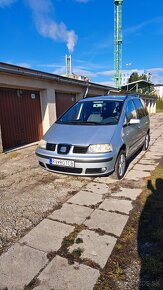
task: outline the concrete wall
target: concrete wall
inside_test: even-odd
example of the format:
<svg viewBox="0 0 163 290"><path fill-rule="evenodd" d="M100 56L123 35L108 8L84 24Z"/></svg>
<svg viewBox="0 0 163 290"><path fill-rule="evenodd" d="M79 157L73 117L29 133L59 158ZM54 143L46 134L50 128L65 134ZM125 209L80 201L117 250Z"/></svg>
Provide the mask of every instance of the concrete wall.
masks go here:
<svg viewBox="0 0 163 290"><path fill-rule="evenodd" d="M78 101L86 93L87 83L82 82L82 84L76 82L76 83L71 82L71 80L63 82L58 77L58 81L54 79L55 80L49 79L49 80L35 76L31 75L32 76L25 76L22 74L16 75L18 74L2 72L0 74L0 87L18 88L23 89L32 90L36 90L40 91L40 97L42 117L43 133L45 134L49 128L56 120L56 107L55 92L72 93L76 96ZM89 84L89 88L88 93L89 96L93 96L106 94L107 90L101 87L96 87Z"/></svg>
<svg viewBox="0 0 163 290"><path fill-rule="evenodd" d="M151 114L155 114L156 112L156 103L157 99L155 97L145 96L145 94L142 98L144 101L147 107L147 109L150 115Z"/></svg>
<svg viewBox="0 0 163 290"><path fill-rule="evenodd" d="M158 97L163 99L163 86L154 86L156 92Z"/></svg>
<svg viewBox="0 0 163 290"><path fill-rule="evenodd" d="M45 134L46 132L53 123L55 122L56 118L56 106L55 95L55 91L53 87L49 87L48 89L42 90L40 91L40 95L41 107L42 117L43 133Z"/></svg>

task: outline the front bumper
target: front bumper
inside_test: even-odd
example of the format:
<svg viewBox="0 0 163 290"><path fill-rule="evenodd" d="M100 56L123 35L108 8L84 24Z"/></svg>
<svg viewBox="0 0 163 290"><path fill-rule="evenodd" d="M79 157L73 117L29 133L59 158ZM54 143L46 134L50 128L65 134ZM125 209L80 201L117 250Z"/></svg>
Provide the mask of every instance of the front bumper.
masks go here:
<svg viewBox="0 0 163 290"><path fill-rule="evenodd" d="M114 167L116 158L113 156L112 152L106 154L102 156L90 156L87 154L83 154L83 156L76 154L63 156L58 154L53 154L55 153L42 149L38 148L37 147L36 152L37 159L41 167L48 170L53 172L60 173L75 175L88 176L96 176L105 175L114 171ZM69 167L56 165L52 165L50 162L50 158L64 160L71 160L75 163L74 167Z"/></svg>

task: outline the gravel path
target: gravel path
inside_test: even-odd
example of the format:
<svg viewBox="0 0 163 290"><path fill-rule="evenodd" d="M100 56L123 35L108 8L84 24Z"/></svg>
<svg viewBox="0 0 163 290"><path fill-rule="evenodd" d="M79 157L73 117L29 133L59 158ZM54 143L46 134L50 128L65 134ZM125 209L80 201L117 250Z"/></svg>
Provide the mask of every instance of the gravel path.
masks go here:
<svg viewBox="0 0 163 290"><path fill-rule="evenodd" d="M35 146L33 146L6 154L0 154L0 253L7 246L11 245L11 243L21 237L28 230L37 224L51 212L58 207L72 195L86 184L91 178L81 178L50 173L40 168L35 158Z"/></svg>

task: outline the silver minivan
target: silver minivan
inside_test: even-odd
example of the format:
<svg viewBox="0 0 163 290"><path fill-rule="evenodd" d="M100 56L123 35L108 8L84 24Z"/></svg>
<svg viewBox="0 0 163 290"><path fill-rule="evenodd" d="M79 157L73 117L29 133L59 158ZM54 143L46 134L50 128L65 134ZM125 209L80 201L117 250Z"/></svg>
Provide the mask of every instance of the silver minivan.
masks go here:
<svg viewBox="0 0 163 290"><path fill-rule="evenodd" d="M85 176L101 176L113 173L113 177L117 179L122 179L126 170L126 160L133 155L138 149L142 147L147 151L150 139L150 126L148 113L143 101L137 96L126 95L128 96L109 96L89 97L82 99L67 110L50 128L39 143L36 153L40 166L53 172Z"/></svg>

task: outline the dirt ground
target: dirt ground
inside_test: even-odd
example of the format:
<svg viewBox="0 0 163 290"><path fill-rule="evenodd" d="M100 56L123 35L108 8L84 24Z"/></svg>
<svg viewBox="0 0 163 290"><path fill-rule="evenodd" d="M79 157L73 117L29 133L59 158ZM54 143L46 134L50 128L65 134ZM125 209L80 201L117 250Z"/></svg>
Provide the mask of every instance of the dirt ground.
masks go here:
<svg viewBox="0 0 163 290"><path fill-rule="evenodd" d="M35 157L35 146L31 146L20 150L5 154L0 154L0 253L18 239L55 209L67 200L67 199L91 180L91 178L77 177L51 173L39 167Z"/></svg>

